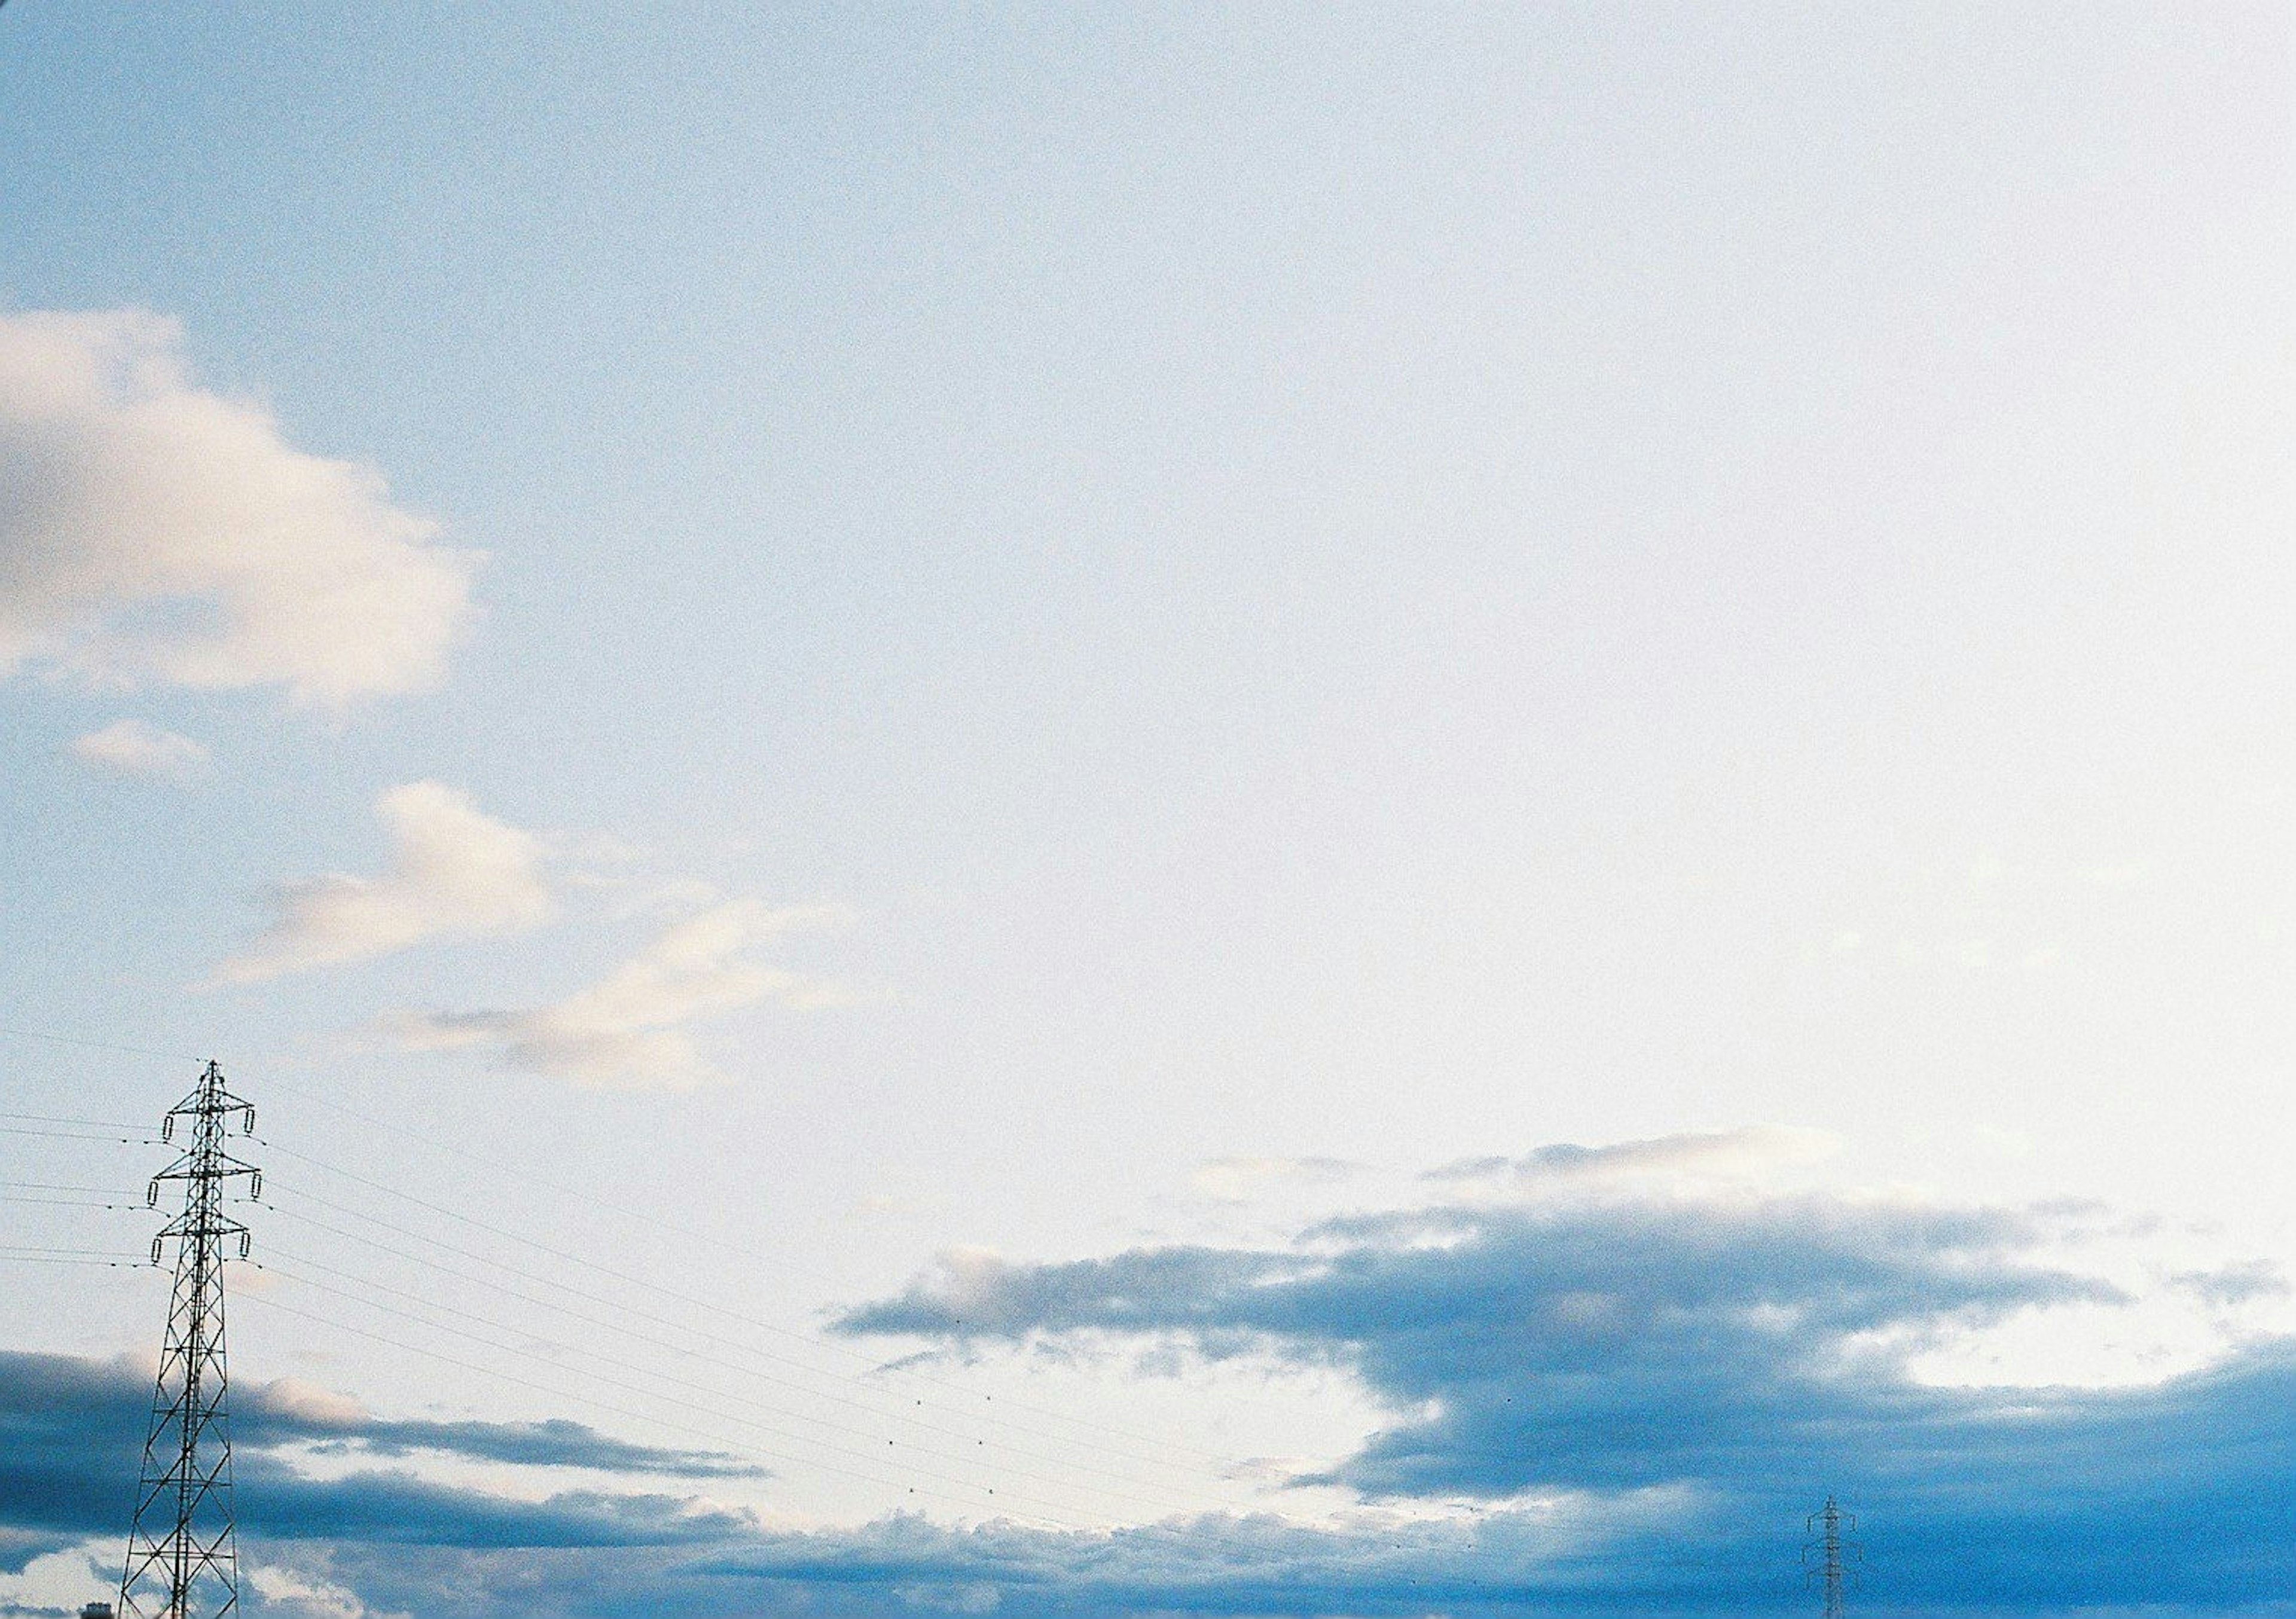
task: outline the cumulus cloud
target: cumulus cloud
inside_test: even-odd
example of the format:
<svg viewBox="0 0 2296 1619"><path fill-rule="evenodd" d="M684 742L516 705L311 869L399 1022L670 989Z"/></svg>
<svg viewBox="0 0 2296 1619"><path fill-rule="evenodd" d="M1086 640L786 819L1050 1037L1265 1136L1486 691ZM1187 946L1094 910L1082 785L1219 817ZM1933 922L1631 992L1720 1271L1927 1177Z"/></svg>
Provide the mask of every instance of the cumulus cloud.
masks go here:
<svg viewBox="0 0 2296 1619"><path fill-rule="evenodd" d="M524 1010L402 1013L383 1022L381 1031L405 1049L423 1051L487 1050L512 1067L597 1087L686 1088L718 1079L684 1026L768 1000L800 1009L831 1004L841 998L834 987L758 960L755 953L798 928L828 920L837 913L817 907L770 908L750 899L724 902L676 923L598 982L556 1003Z"/></svg>
<svg viewBox="0 0 2296 1619"><path fill-rule="evenodd" d="M335 708L364 697L427 690L439 683L449 649L469 617L470 556L436 544L434 525L395 505L375 470L296 450L265 411L195 386L182 358L177 326L146 312L0 315L0 675L41 666L106 683L158 680L205 690L278 686L297 702Z"/></svg>
<svg viewBox="0 0 2296 1619"><path fill-rule="evenodd" d="M78 1619L87 1596L111 1589L118 1578L114 1548L107 1542L81 1541L55 1549L42 1549L29 1557L13 1556L19 1537L0 1527L0 1615L17 1619ZM44 1545L53 1544L54 1537L37 1537Z"/></svg>
<svg viewBox="0 0 2296 1619"><path fill-rule="evenodd" d="M507 934L548 920L554 908L540 839L480 812L467 795L433 781L392 788L379 798L376 810L391 839L388 870L377 877L330 874L288 882L275 893L275 918L245 951L222 963L216 976L224 982L251 983L315 967L374 957L437 937L470 937Z"/></svg>
<svg viewBox="0 0 2296 1619"><path fill-rule="evenodd" d="M152 726L131 717L73 740L69 750L74 758L90 766L148 780L184 781L195 776L209 763L209 749L193 740Z"/></svg>

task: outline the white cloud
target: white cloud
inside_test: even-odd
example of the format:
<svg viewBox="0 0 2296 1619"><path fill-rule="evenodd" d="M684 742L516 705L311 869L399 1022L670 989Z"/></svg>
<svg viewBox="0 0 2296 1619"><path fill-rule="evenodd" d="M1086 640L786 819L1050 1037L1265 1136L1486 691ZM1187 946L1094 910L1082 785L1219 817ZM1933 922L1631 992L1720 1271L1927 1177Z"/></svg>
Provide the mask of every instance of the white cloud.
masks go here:
<svg viewBox="0 0 2296 1619"><path fill-rule="evenodd" d="M195 387L185 373L176 324L145 312L0 315L0 676L40 665L111 684L154 679L203 689L283 686L296 701L336 708L359 697L431 689L441 680L448 649L469 616L471 555L433 544L436 526L394 505L377 470L293 449L264 410Z"/></svg>
<svg viewBox="0 0 2296 1619"><path fill-rule="evenodd" d="M376 812L391 834L392 854L389 869L379 878L330 874L289 882L276 894L277 918L243 953L224 962L216 976L225 982L250 983L310 968L376 956L436 937L494 936L522 930L546 921L555 912L551 887L542 868L545 852L541 839L480 813L465 794L433 781L395 787L379 798Z"/></svg>
<svg viewBox="0 0 2296 1619"><path fill-rule="evenodd" d="M290 1376L254 1386L238 1397L246 1403L267 1412L303 1423L351 1427L372 1420L372 1413L356 1397Z"/></svg>
<svg viewBox="0 0 2296 1619"><path fill-rule="evenodd" d="M0 1571L0 1614L74 1614L92 1597L100 1598L116 1589L118 1574L110 1542L86 1542L70 1549L34 1556L18 1565L15 1573Z"/></svg>
<svg viewBox="0 0 2296 1619"><path fill-rule="evenodd" d="M69 748L73 757L92 766L145 779L183 781L195 775L209 761L208 748L191 739L152 726L132 717L74 740Z"/></svg>
<svg viewBox="0 0 2296 1619"><path fill-rule="evenodd" d="M407 1050L491 1049L508 1066L596 1087L680 1090L718 1079L682 1026L770 999L798 1010L834 1004L845 998L834 987L756 961L752 953L796 928L832 920L840 913L819 907L768 908L751 900L733 900L677 922L601 980L559 1002L531 1010L400 1014L385 1021L382 1032Z"/></svg>
<svg viewBox="0 0 2296 1619"><path fill-rule="evenodd" d="M366 1605L354 1591L330 1580L275 1564L250 1564L248 1572L249 1582L263 1599L266 1609L306 1619L406 1619L406 1615L384 1615Z"/></svg>

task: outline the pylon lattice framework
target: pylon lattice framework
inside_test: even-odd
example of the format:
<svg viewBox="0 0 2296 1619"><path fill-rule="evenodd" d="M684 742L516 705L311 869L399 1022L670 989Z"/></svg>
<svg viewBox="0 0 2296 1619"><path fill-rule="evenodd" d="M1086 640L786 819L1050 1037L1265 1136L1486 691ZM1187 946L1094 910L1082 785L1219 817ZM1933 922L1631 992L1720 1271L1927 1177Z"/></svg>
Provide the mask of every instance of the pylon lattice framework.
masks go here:
<svg viewBox="0 0 2296 1619"><path fill-rule="evenodd" d="M1830 1493L1823 1509L1806 1521L1809 1538L1803 1549L1803 1560L1808 1579L1822 1584L1824 1596L1824 1619L1845 1619L1845 1587L1855 1582L1863 1555L1861 1544L1847 1536L1857 1527L1855 1516L1840 1509L1834 1497Z"/></svg>
<svg viewBox="0 0 2296 1619"><path fill-rule="evenodd" d="M224 1211L230 1182L247 1176L250 1198L260 1197L260 1173L224 1150L230 1123L236 1116L243 1134L253 1132L254 1108L228 1092L217 1065L209 1062L193 1092L165 1116L161 1139L173 1142L186 1124L190 1139L174 1165L152 1181L146 1201L157 1208L163 1183L181 1182L184 1206L152 1240L152 1261L156 1266L171 1242L175 1248L174 1281L134 1521L119 1592L121 1619L218 1619L235 1611L238 1595L231 1461L226 1408L227 1387L223 1274L226 1243L236 1240L238 1258L246 1258L251 1242L248 1229Z"/></svg>

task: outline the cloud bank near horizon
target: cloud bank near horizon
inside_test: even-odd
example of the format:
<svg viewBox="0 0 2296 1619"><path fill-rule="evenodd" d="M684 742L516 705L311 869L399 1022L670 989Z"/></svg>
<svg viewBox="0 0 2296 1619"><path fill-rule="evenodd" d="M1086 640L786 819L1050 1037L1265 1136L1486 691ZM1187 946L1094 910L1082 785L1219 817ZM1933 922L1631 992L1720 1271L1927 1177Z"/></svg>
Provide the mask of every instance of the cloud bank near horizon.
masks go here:
<svg viewBox="0 0 2296 1619"><path fill-rule="evenodd" d="M2129 1386L1949 1385L1923 1379L1919 1358L1941 1341L2052 1312L2125 1308L2131 1290L2064 1256L2129 1223L2097 1208L1955 1206L1841 1194L1650 1189L1641 1168L1712 1151L1694 1137L1678 1151L1634 1142L1631 1177L1554 1182L1512 1204L1442 1202L1320 1222L1288 1243L1229 1249L1172 1245L1045 1266L957 1255L898 1295L847 1311L837 1329L978 1355L1029 1350L1185 1370L1189 1356L1347 1370L1393 1414L1350 1453L1297 1482L1347 1490L1358 1504L1308 1511L1276 1487L1266 1511L1066 1531L1008 1521L950 1525L907 1516L805 1530L771 1523L697 1493L745 1471L738 1456L634 1445L577 1424L392 1420L301 1384L253 1387L240 1406L243 1524L287 1615L294 1590L351 1591L368 1610L477 1619L507 1599L540 1615L995 1612L1024 1619L1121 1615L1487 1615L1536 1608L1595 1616L1793 1612L1806 1602L1795 1560L1803 1515L1832 1491L1866 1518L1869 1612L2055 1615L2132 1609L2188 1615L2276 1613L2296 1573L2296 1338L2250 1331L2197 1370ZM0 1530L12 1564L115 1530L144 1413L144 1372L121 1363L0 1355L0 1424L26 1439L0 1461ZM533 1498L428 1476L429 1458L594 1469L607 1487ZM2196 1308L2255 1299L2280 1284L2251 1270L2165 1277ZM296 1466L298 1447L334 1448L359 1460L348 1477L316 1477Z"/></svg>
<svg viewBox="0 0 2296 1619"><path fill-rule="evenodd" d="M2126 1225L2099 1209L1954 1206L1832 1194L1652 1188L1647 1172L1675 1167L1695 1176L1747 1149L1795 1143L1733 1132L1597 1149L1558 1147L1472 1168L1521 1177L1521 1202L1454 1201L1323 1222L1281 1247L1148 1247L1098 1259L1033 1265L954 1252L898 1295L850 1309L835 1324L848 1337L902 1337L946 1352L1098 1353L1168 1366L1181 1355L1348 1369L1393 1416L1351 1455L1300 1482L1344 1484L1372 1503L1627 1501L1660 1492L1682 1503L1677 1527L1752 1549L1833 1489L1888 1525L1890 1591L1907 1602L2035 1612L2136 1602L2198 1607L2276 1599L2296 1568L2286 1529L2296 1497L2296 1340L2230 1329L2210 1364L2144 1386L1949 1385L1922 1375L1923 1356L1991 1329L2140 1304L2124 1285L2062 1258L2070 1247ZM2161 1280L2202 1303L2281 1286L2237 1268ZM1761 1606L1752 1590L1712 1586L1713 1604ZM1693 1581L1656 1607L1685 1612L1699 1604Z"/></svg>
<svg viewBox="0 0 2296 1619"><path fill-rule="evenodd" d="M439 1548L621 1547L723 1541L748 1520L682 1494L627 1488L628 1481L696 1483L763 1476L755 1464L730 1453L631 1444L571 1420L505 1422L381 1419L349 1399L286 1380L236 1389L230 1411L241 1532L250 1541ZM150 1406L151 1369L135 1361L0 1350L0 1567L4 1574L93 1539L125 1536ZM422 1459L593 1472L625 1488L563 1491L542 1499L436 1481L420 1470ZM296 1459L307 1451L352 1466L310 1473Z"/></svg>

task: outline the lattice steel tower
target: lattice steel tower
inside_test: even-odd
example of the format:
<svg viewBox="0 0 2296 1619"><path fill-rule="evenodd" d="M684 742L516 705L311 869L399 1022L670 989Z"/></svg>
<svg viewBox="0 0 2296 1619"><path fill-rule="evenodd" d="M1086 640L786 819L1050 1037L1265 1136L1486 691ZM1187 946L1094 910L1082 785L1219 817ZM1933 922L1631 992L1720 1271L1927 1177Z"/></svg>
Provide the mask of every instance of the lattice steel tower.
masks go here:
<svg viewBox="0 0 2296 1619"><path fill-rule="evenodd" d="M1845 1586L1855 1582L1857 1566L1862 1563L1862 1546L1846 1535L1857 1528L1856 1517L1841 1509L1831 1493L1822 1509L1807 1519L1808 1540L1803 1549L1803 1561L1809 1579L1823 1584L1824 1595L1824 1619L1845 1619Z"/></svg>
<svg viewBox="0 0 2296 1619"><path fill-rule="evenodd" d="M226 1372L223 1272L226 1242L236 1240L238 1258L248 1255L249 1230L224 1212L227 1189L237 1177L250 1178L249 1197L260 1197L260 1173L224 1151L229 1124L235 1116L244 1134L253 1131L254 1108L228 1092L218 1067L210 1061L192 1093L166 1115L161 1139L175 1141L179 1125L188 1124L189 1141L174 1165L152 1181L146 1201L157 1208L163 1182L182 1182L183 1207L152 1240L152 1263L159 1264L168 1244L175 1244L174 1281L133 1530L128 1543L120 1592L120 1619L217 1619L234 1611L238 1597L230 1451L226 1418Z"/></svg>

